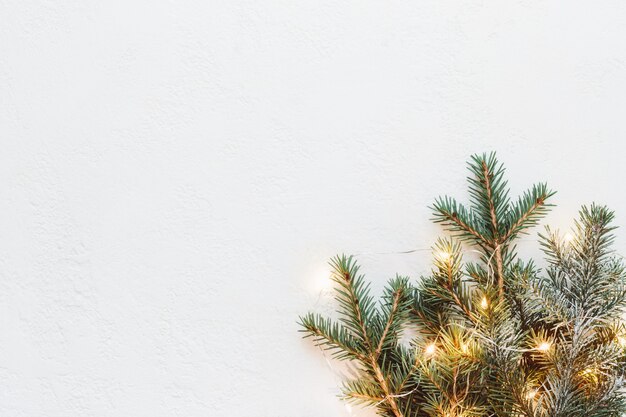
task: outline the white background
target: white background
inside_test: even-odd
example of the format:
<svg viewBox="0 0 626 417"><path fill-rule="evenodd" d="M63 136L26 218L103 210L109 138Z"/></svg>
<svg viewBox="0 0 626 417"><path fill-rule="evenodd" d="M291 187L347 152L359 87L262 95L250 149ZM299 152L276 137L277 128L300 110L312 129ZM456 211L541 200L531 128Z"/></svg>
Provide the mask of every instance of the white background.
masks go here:
<svg viewBox="0 0 626 417"><path fill-rule="evenodd" d="M336 396L338 380L320 353L297 334L297 315L312 309L329 313L334 306L325 287L327 258L338 252L357 253L376 290L397 272L418 277L429 270L427 250L408 255L374 255L370 253L429 248L441 231L430 223L428 206L440 193L465 198L465 162L472 153L496 150L506 164L514 193L544 179L559 192L547 222L563 228L582 203L601 201L618 211L617 224L626 225L624 174L626 79L626 5L623 1L583 2L509 1L485 2L191 1L2 1L0 7L0 415L11 417L165 416L284 417L349 416ZM537 254L533 242L523 242L528 254ZM626 235L617 248L626 249Z"/></svg>

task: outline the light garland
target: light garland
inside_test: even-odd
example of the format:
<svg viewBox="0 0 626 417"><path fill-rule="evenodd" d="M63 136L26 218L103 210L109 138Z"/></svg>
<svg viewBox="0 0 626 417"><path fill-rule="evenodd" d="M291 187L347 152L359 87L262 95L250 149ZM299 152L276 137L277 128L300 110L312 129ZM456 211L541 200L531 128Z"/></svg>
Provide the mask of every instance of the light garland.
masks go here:
<svg viewBox="0 0 626 417"><path fill-rule="evenodd" d="M549 351L552 345L551 343L547 341L543 341L538 345L536 349L542 352L546 352Z"/></svg>
<svg viewBox="0 0 626 417"><path fill-rule="evenodd" d="M537 351L545 353L549 351L552 347L551 341L542 341L535 348L529 349L517 349L499 345L491 339L477 334L482 339L502 349L507 350L521 352L526 352ZM365 252L353 254L355 256L382 255L413 254L411 253L433 251L432 247L428 248L418 248L405 251L389 252ZM331 273L327 268L318 278L320 294L330 288L332 284ZM436 356L438 349L436 343L433 342L425 346L423 353L426 359L431 359ZM449 262L452 256L451 252L443 250L437 250L433 254L437 260L444 263ZM529 388L524 397L529 401L534 400L539 393L539 390L535 388ZM581 372L581 376L589 378L597 378L596 372L593 369L589 368ZM561 242L565 244L570 245L575 239L572 234L566 233L562 238ZM480 308L486 310L489 306L489 301L487 296L483 296L480 302ZM615 338L619 345L626 348L626 335L620 335ZM343 377L331 364L325 354L323 355L328 366L335 375ZM463 354L469 354L470 349L468 343L461 343L460 349ZM403 397L412 393L415 389L411 392L399 395L390 395L384 398L375 405L377 405L385 401L390 397ZM486 263L489 271L489 275L493 275L493 268L491 264L493 254ZM345 408L348 414L352 417L354 411L349 403L345 403ZM461 250L458 254L476 253L482 256L482 253L476 250ZM535 241L530 238L525 241Z"/></svg>
<svg viewBox="0 0 626 417"><path fill-rule="evenodd" d="M531 389L526 393L525 397L527 400L531 400L535 398L538 393L538 390L536 389Z"/></svg>
<svg viewBox="0 0 626 417"><path fill-rule="evenodd" d="M452 255L453 254L448 251L442 250L437 250L434 255L436 259L440 261L440 262L447 263L450 259Z"/></svg>
<svg viewBox="0 0 626 417"><path fill-rule="evenodd" d="M426 357L431 357L435 355L437 350L436 344L434 343L430 343L432 344L427 345L424 351Z"/></svg>

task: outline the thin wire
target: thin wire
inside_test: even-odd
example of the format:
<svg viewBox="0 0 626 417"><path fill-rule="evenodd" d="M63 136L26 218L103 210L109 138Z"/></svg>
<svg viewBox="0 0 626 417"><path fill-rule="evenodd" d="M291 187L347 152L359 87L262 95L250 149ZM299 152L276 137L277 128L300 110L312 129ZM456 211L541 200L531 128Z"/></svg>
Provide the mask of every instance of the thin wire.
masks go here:
<svg viewBox="0 0 626 417"><path fill-rule="evenodd" d="M539 348L518 349L500 345L492 339L481 334L474 329L468 329L478 338L483 340L491 344L500 349L514 352L523 353L541 351L543 350ZM363 252L352 254L355 256L390 255L395 255L410 254L420 252L434 251L432 247L427 248L416 248L402 251L384 252ZM492 261L496 251L500 247L497 245L490 257L485 262L488 268L488 280L493 283L494 271ZM374 404L375 407L392 398L401 398L410 395L418 389L417 387L412 390L403 394L391 394L387 395L381 400ZM345 376L339 372L333 367L324 350L320 348L327 364L336 379L345 378ZM467 253L475 253L481 256L485 253L473 249L459 251L461 255ZM519 242L536 242L532 239L520 239ZM613 252L621 258L626 258L619 253ZM318 302L323 291L322 289L318 297ZM352 416L352 410L348 411ZM565 325L565 322L558 325ZM586 315L583 320L587 319Z"/></svg>
<svg viewBox="0 0 626 417"><path fill-rule="evenodd" d="M382 255L388 255L405 254L409 254L419 252L432 251L432 248L417 248L415 249L408 250L404 251L384 252L362 252L353 254L353 256L361 256Z"/></svg>
<svg viewBox="0 0 626 417"><path fill-rule="evenodd" d="M391 394L387 395L381 400L374 404L373 407L375 407L390 399L391 398L400 398L405 397L415 392L420 387L418 386L417 385L414 389L406 393L402 394Z"/></svg>
<svg viewBox="0 0 626 417"><path fill-rule="evenodd" d="M398 251L380 252L359 252L351 254L354 256L361 256L384 255L393 255L410 254L420 252L424 252L433 251L432 247L420 248L415 248L407 250ZM536 242L536 239L517 239L517 242ZM475 252L481 254L483 254L477 250L466 250L460 252L462 253L471 252Z"/></svg>

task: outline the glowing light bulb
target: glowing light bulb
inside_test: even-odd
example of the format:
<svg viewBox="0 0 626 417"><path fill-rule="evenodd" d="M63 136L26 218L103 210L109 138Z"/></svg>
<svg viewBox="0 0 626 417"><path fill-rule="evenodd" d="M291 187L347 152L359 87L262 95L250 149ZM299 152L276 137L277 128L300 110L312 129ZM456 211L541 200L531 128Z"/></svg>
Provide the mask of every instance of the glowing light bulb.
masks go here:
<svg viewBox="0 0 626 417"><path fill-rule="evenodd" d="M319 292L326 292L332 289L333 285L332 274L328 267L321 267L315 274L314 282L312 286L314 291Z"/></svg>
<svg viewBox="0 0 626 417"><path fill-rule="evenodd" d="M542 342L537 346L538 351L547 352L551 347L551 343L546 341Z"/></svg>
<svg viewBox="0 0 626 417"><path fill-rule="evenodd" d="M441 262L447 262L449 261L451 257L451 253L447 251L443 250L438 250L437 252L436 250L435 257Z"/></svg>
<svg viewBox="0 0 626 417"><path fill-rule="evenodd" d="M436 352L436 347L435 343L430 343L432 344L427 345L425 349L425 352L426 356L433 356Z"/></svg>
<svg viewBox="0 0 626 417"><path fill-rule="evenodd" d="M482 309L487 309L489 304L487 298L485 297L483 297L481 301L480 305Z"/></svg>
<svg viewBox="0 0 626 417"><path fill-rule="evenodd" d="M465 354L469 353L469 347L467 343L462 343L460 347L461 348L461 352Z"/></svg>
<svg viewBox="0 0 626 417"><path fill-rule="evenodd" d="M622 336L618 336L617 338L618 344L622 347L626 347L626 337Z"/></svg>
<svg viewBox="0 0 626 417"><path fill-rule="evenodd" d="M597 383L599 379L597 374L597 370L594 368L588 368L580 372L580 375L587 380L592 382Z"/></svg>
<svg viewBox="0 0 626 417"><path fill-rule="evenodd" d="M574 236L570 233L566 233L563 238L563 241L568 244L569 244L574 240Z"/></svg>
<svg viewBox="0 0 626 417"><path fill-rule="evenodd" d="M527 400L532 400L537 395L538 391L536 389L532 389L528 391L525 396Z"/></svg>

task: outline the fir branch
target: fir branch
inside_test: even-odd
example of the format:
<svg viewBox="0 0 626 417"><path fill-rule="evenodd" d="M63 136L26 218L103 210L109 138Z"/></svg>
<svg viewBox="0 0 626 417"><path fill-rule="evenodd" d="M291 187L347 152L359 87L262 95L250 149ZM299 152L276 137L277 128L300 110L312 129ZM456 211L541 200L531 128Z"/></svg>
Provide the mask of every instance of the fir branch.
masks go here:
<svg viewBox="0 0 626 417"><path fill-rule="evenodd" d="M334 270L333 279L342 288L338 290L338 298L344 309L345 322L353 329L357 331L367 351L365 365L371 369L374 379L381 389L385 399L395 417L404 417L400 411L393 392L391 392L388 382L378 363L378 355L376 351L370 333L373 329L369 326L375 321L376 309L370 296L368 287L364 282L363 276L358 274L359 268L353 257L344 256L333 258L331 264Z"/></svg>
<svg viewBox="0 0 626 417"><path fill-rule="evenodd" d="M505 170L503 166L497 159L496 154L493 152L489 154L473 155L468 166L473 175L468 178L471 203L473 210L486 226L485 229L486 235L492 243L492 247L496 246L500 236L504 232L501 221L510 203L508 195L507 181L503 179Z"/></svg>
<svg viewBox="0 0 626 417"><path fill-rule="evenodd" d="M458 232L460 237L466 240L472 240L478 245L484 248L488 247L492 247L492 244L475 225L476 222L471 213L462 205L458 203L452 198L446 196L437 198L431 208L434 213L433 222L440 223L449 230L453 232Z"/></svg>
<svg viewBox="0 0 626 417"><path fill-rule="evenodd" d="M528 228L536 225L541 217L544 216L552 205L546 203L546 200L553 196L555 192L548 190L547 185L542 183L534 186L530 191L526 191L519 199L517 203L509 210L509 217L507 231L502 240L503 242L513 238Z"/></svg>
<svg viewBox="0 0 626 417"><path fill-rule="evenodd" d="M554 194L543 184L537 184L511 204L503 167L493 154L474 155L469 165L472 175L469 179L470 203L469 209L448 196L437 199L433 207L435 221L454 234L457 239L438 240L434 248L434 269L413 287L405 277L397 277L388 283L379 302L374 302L368 285L352 257L338 256L331 261L340 316L337 322L311 313L301 318L302 331L323 349L331 351L334 358L358 361L358 378L346 381L343 390L345 400L374 406L381 415L388 417L432 417L436 416L493 417L523 416L528 417L616 417L626 411L626 395L622 389L626 374L626 328L622 315L626 307L626 264L612 252L614 213L602 206L583 206L572 230L574 237L570 242L548 228L539 240L549 265L545 271L536 270L533 263L516 260L515 238L537 224L552 206L545 201ZM479 247L482 253L476 263L463 263L460 242ZM407 327L419 331L406 348L401 341Z"/></svg>
<svg viewBox="0 0 626 417"><path fill-rule="evenodd" d="M435 279L433 282L433 287L429 288L427 286L430 281L425 281L426 286L422 287L424 291L430 292L436 297L450 301L470 323L477 321L471 309L471 295L463 279L461 247L459 243L451 239L439 239L434 246L435 257L433 275Z"/></svg>
<svg viewBox="0 0 626 417"><path fill-rule="evenodd" d="M366 349L371 350L372 346L370 333L371 329L370 325L373 321L376 313L375 305L373 299L369 293L369 284L366 283L363 276L359 274L359 267L352 256L341 255L343 256L337 256L331 260L330 264L333 270L332 275L332 279L339 286L336 288L337 300L341 307L340 313L342 316L341 320L360 340Z"/></svg>
<svg viewBox="0 0 626 417"><path fill-rule="evenodd" d="M310 313L301 317L299 323L304 328L300 331L306 333L305 338L312 337L316 346L318 346L325 350L332 351L333 357L340 359L354 359L363 361L368 360L358 344L352 337L346 329L337 323L333 323L330 318L324 318L318 314Z"/></svg>
<svg viewBox="0 0 626 417"><path fill-rule="evenodd" d="M492 245L495 245L494 250L497 269L496 275L499 293L501 297L504 290L504 269L502 255L502 242L500 239L499 222L497 212L497 208L502 211L502 206L507 204L506 192L502 192L502 187L507 184L502 179L503 168L500 166L497 172L492 172L497 166L497 161L493 152L489 159L489 166L485 157L479 158L475 157L475 161L480 164L482 169L479 176L480 184L484 186L485 199L479 199L485 201L488 209L488 215L491 222ZM492 187L492 180L497 188L494 190Z"/></svg>
<svg viewBox="0 0 626 417"><path fill-rule="evenodd" d="M369 379L365 378L360 379L345 381L342 390L344 398L349 400L357 404L362 404L377 405L385 400L384 396L381 396L380 387Z"/></svg>
<svg viewBox="0 0 626 417"><path fill-rule="evenodd" d="M502 180L502 175L504 171L501 165L498 168L495 153L492 153L488 159L483 154L483 157L474 157L475 162L480 165L480 170L477 174L479 184L484 188L484 196L476 195L476 201L478 205L487 205L486 213L491 221L491 231L493 242L499 242L500 232L497 211L502 211L503 206L507 205L508 199L506 196L507 192L502 190L502 187L506 185L506 182ZM470 181L476 182L472 178Z"/></svg>
<svg viewBox="0 0 626 417"><path fill-rule="evenodd" d="M409 286L408 285L408 278L404 277L398 277L391 281L386 289L386 294L383 298L381 320L385 323L375 350L374 355L377 359L386 345L394 345L398 338L401 328L408 316L412 300Z"/></svg>

